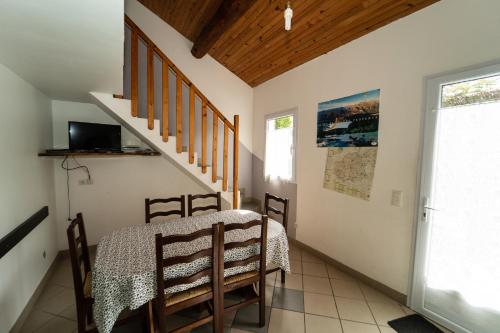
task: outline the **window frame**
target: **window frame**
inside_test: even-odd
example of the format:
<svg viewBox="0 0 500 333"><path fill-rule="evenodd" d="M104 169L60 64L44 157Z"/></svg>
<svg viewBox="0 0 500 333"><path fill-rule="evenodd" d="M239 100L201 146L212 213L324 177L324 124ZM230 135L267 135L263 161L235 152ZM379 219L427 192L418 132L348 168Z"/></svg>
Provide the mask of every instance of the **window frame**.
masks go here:
<svg viewBox="0 0 500 333"><path fill-rule="evenodd" d="M286 110L273 113L266 114L264 118L264 156L263 175L264 181L269 182L269 180L266 174L266 163L267 149L268 121L270 120L287 116L293 116L293 130L292 159L292 175L290 179L286 180L279 178L275 181L282 183L290 183L297 184L296 173L297 139L298 117L298 108L294 107Z"/></svg>

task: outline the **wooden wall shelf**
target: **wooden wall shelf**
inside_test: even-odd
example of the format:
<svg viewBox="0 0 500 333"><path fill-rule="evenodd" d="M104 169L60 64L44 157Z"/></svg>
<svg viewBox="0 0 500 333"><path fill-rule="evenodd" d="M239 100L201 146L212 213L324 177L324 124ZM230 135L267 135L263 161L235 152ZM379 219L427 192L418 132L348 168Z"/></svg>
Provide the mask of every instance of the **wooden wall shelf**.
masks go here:
<svg viewBox="0 0 500 333"><path fill-rule="evenodd" d="M158 156L162 155L158 152L149 150L145 151L123 152L73 152L62 150L48 150L37 155L43 157L65 157L70 156L93 157L115 157L136 156Z"/></svg>

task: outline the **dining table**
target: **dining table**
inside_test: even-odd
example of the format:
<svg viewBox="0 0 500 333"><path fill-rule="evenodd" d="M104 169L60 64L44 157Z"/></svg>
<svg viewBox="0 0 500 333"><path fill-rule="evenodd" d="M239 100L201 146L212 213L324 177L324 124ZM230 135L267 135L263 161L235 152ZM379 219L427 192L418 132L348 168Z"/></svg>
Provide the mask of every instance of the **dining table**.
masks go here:
<svg viewBox="0 0 500 333"><path fill-rule="evenodd" d="M109 333L121 312L126 309L134 310L153 300L157 294L156 279L155 235L160 233L164 235L187 234L210 227L215 223L221 222L225 224L244 223L261 218L261 214L246 210L225 210L201 215L174 219L156 223L128 226L112 232L101 238L98 244L95 262L92 272L92 288L94 319L99 333ZM272 219L268 219L266 262L268 266L278 267L289 273L288 242L286 232L282 224ZM185 256L211 246L211 237L207 236L191 242L175 243L164 247L164 257ZM173 278L191 275L209 266L211 260L206 256L190 263L183 263L167 267L164 271L165 278ZM225 243L248 240L260 236L260 227L256 226L245 230L233 230L225 233ZM241 260L255 254L260 245L254 244L247 247L228 250L224 254L224 261ZM206 276L192 283L166 289L166 293L175 293L210 282ZM256 269L256 262L246 266L233 267L224 271L225 277Z"/></svg>

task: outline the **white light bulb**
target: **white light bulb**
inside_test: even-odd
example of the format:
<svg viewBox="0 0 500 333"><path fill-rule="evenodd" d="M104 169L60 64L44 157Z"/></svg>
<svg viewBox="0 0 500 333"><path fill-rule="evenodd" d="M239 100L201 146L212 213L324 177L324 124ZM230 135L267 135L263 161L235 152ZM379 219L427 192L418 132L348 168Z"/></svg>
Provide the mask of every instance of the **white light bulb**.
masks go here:
<svg viewBox="0 0 500 333"><path fill-rule="evenodd" d="M293 10L291 8L289 3L288 2L287 7L284 12L285 24L285 30L287 31L291 30L291 26L293 14Z"/></svg>

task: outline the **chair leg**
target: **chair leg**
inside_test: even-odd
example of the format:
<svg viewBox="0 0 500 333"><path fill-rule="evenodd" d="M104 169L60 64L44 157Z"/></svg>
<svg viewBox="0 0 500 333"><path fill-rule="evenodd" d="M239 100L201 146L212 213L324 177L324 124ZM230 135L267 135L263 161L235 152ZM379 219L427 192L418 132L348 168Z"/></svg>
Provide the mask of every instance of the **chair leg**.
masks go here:
<svg viewBox="0 0 500 333"><path fill-rule="evenodd" d="M284 284L285 284L285 272L284 270L280 270L281 274L281 283Z"/></svg>
<svg viewBox="0 0 500 333"><path fill-rule="evenodd" d="M259 286L259 325L260 327L264 327L266 318L265 317L265 292L266 290L265 283L260 283Z"/></svg>

